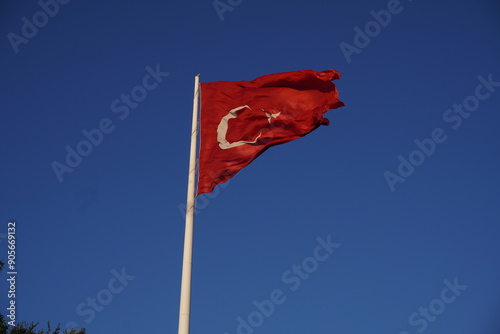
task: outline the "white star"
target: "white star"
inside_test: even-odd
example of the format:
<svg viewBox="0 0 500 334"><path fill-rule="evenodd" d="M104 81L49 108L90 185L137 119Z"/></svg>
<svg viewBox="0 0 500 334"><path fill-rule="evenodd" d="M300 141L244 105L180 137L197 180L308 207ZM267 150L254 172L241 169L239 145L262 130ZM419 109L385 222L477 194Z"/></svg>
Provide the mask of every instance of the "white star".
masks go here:
<svg viewBox="0 0 500 334"><path fill-rule="evenodd" d="M274 118L276 118L282 113L280 112L273 114L270 113L262 109L262 110L266 115L268 118L268 122L271 123L271 120Z"/></svg>

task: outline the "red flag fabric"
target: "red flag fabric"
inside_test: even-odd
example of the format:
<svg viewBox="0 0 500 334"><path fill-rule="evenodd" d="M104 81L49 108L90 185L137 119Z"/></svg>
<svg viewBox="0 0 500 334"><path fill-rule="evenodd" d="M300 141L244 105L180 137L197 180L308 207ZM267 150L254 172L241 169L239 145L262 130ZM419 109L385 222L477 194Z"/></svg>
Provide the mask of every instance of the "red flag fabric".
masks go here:
<svg viewBox="0 0 500 334"><path fill-rule="evenodd" d="M319 72L311 70L303 70L262 76L250 81L239 81L235 82L221 81L201 84L201 126L198 183L197 195L213 191L214 187L228 180L270 147L290 141L304 136L322 125L328 125L329 121L322 116L326 111L345 105L339 100L337 90L332 81L340 77L340 73L334 70Z"/></svg>

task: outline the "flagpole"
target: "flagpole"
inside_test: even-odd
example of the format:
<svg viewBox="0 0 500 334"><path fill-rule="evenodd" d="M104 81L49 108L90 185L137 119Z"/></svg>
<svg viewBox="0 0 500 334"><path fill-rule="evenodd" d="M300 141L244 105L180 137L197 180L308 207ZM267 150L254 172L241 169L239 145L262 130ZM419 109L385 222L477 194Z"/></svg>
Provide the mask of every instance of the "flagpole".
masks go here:
<svg viewBox="0 0 500 334"><path fill-rule="evenodd" d="M192 127L190 153L189 171L187 197L186 208L184 247L181 286L180 302L179 321L178 334L189 334L190 316L190 305L192 262L193 236L194 221L195 201L196 166L197 137L198 129L198 111L199 89L199 81L200 75L198 74L195 78L193 105Z"/></svg>

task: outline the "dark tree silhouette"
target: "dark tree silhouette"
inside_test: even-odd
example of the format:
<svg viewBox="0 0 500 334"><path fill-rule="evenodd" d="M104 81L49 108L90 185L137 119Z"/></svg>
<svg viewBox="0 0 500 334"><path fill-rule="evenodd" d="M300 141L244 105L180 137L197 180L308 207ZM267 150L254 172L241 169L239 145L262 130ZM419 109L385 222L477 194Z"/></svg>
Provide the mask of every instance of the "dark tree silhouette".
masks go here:
<svg viewBox="0 0 500 334"><path fill-rule="evenodd" d="M87 330L83 329L75 329L67 330L69 329L62 330L59 324L56 328L52 329L49 322L47 325L47 329L37 329L38 323L29 323L23 322L19 323L14 327L8 325L3 315L0 313L0 334L85 334ZM4 263L0 260L0 271L3 269Z"/></svg>

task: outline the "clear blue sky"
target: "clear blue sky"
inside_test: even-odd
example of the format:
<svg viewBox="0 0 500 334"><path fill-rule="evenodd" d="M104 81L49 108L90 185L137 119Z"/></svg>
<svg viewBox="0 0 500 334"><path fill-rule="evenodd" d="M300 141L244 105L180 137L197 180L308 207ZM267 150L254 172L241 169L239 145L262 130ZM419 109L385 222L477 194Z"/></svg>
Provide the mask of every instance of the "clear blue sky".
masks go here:
<svg viewBox="0 0 500 334"><path fill-rule="evenodd" d="M6 0L1 4L0 127L0 260L7 258L7 222L17 221L17 320L74 323L92 333L176 333L177 329L184 220L179 208L185 202L194 75L201 73L201 81L250 80L265 74L305 69L341 71L342 77L336 83L345 107L326 113L332 123L303 138L269 150L210 197L201 197L195 230L191 333L330 334L499 333L500 279L499 139L500 83L500 7L496 1L320 1L220 1L218 13L211 1L74 1L46 7L46 15L38 2ZM7 313L6 271L2 272L0 290L1 313ZM67 147L87 154L66 165ZM337 247L321 248L318 238ZM96 144L85 144L86 132ZM66 166L57 176L53 166ZM260 311L254 302L268 309Z"/></svg>

